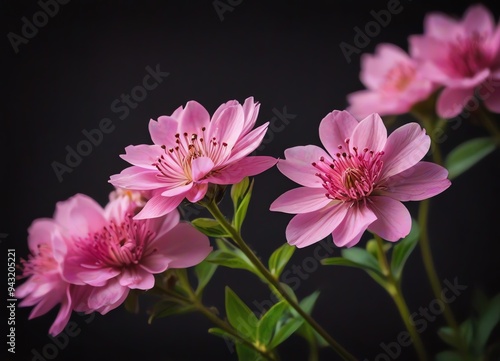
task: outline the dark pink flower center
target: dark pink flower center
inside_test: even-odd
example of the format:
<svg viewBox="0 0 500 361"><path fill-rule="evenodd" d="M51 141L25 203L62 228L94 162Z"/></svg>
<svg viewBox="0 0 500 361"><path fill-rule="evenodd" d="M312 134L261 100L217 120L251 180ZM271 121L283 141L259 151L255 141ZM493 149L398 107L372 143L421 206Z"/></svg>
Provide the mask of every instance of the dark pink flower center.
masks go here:
<svg viewBox="0 0 500 361"><path fill-rule="evenodd" d="M322 157L318 161L311 164L319 171L316 175L323 181L323 187L327 190L326 197L333 200L346 201L358 201L363 200L373 192L377 187L377 183L382 169L383 163L381 159L384 153L383 151L375 152L366 148L361 151L356 147L349 148L349 139L345 139L345 146L338 145L339 152L335 154L332 162Z"/></svg>
<svg viewBox="0 0 500 361"><path fill-rule="evenodd" d="M23 271L22 278L34 275L41 274L45 274L57 270L58 265L55 259L54 260L52 249L50 245L44 243L38 245L36 250L31 250L32 254L33 255L29 255L28 260L21 259L21 267Z"/></svg>
<svg viewBox="0 0 500 361"><path fill-rule="evenodd" d="M387 72L385 76L385 80L381 89L390 93L399 92L404 91L413 80L415 76L416 71L414 66L410 63L404 62L399 62Z"/></svg>
<svg viewBox="0 0 500 361"><path fill-rule="evenodd" d="M475 31L467 38L458 37L455 42L449 44L448 61L452 65L450 69L455 75L466 77L472 77L482 70L489 67L491 64L491 55L486 50L484 42L485 37Z"/></svg>
<svg viewBox="0 0 500 361"><path fill-rule="evenodd" d="M205 135L206 127L202 127L200 135L193 133L175 134L175 147L168 148L164 145L161 146L164 152L153 165L166 177L171 177L173 173L178 173L177 169L172 168L172 164L181 168L188 181L192 181L192 172L191 163L193 159L200 157L210 157L215 164L218 164L225 154L228 144L225 142L220 142L216 137L206 140Z"/></svg>
<svg viewBox="0 0 500 361"><path fill-rule="evenodd" d="M155 233L147 229L147 225L146 221L136 221L132 220L133 215L127 214L123 223L117 224L113 221L107 226L100 231L90 235L84 239L77 239L75 243L83 257L93 261L90 263L81 265L88 268L115 267L125 267L129 265L138 264L142 258L156 251L155 249L148 250L147 245L154 239Z"/></svg>

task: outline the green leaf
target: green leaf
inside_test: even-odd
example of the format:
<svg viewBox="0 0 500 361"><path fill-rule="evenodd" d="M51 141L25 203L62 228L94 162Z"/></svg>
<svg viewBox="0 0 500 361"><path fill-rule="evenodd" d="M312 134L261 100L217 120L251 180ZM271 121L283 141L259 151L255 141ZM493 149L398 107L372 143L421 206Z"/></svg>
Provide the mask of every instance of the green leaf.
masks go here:
<svg viewBox="0 0 500 361"><path fill-rule="evenodd" d="M254 183L254 180L252 180L249 185L247 191L244 196L241 200L237 205L234 212L234 216L233 223L235 227L239 232L245 218L251 197L253 187Z"/></svg>
<svg viewBox="0 0 500 361"><path fill-rule="evenodd" d="M456 338L454 330L450 327L446 326L445 327L441 327L438 331L438 336L446 343L451 346L455 348L459 348L458 342L459 342Z"/></svg>
<svg viewBox="0 0 500 361"><path fill-rule="evenodd" d="M217 264L206 261L203 261L194 268L198 281L196 292L197 295L201 294L208 283L211 279L217 268Z"/></svg>
<svg viewBox="0 0 500 361"><path fill-rule="evenodd" d="M310 295L301 300L299 305L306 313L311 314L311 313L318 298L320 293L319 291L315 291Z"/></svg>
<svg viewBox="0 0 500 361"><path fill-rule="evenodd" d="M344 249L341 251L342 257L346 259L361 265L363 268L371 270L375 272L381 272L379 264L377 260L374 256L364 249L357 247L352 247L354 248Z"/></svg>
<svg viewBox="0 0 500 361"><path fill-rule="evenodd" d="M147 323L151 324L153 320L173 315L179 314L183 314L197 310L191 305L186 305L180 304L176 302L167 300L156 303L154 306L150 316Z"/></svg>
<svg viewBox="0 0 500 361"><path fill-rule="evenodd" d="M249 189L250 183L249 177L245 177L242 181L238 183L233 185L230 192L231 198L233 202L234 209L236 210L238 209L241 202L244 198L246 194Z"/></svg>
<svg viewBox="0 0 500 361"><path fill-rule="evenodd" d="M275 333L269 345L269 349L273 349L275 348L286 340L304 324L304 318L291 318L278 328Z"/></svg>
<svg viewBox="0 0 500 361"><path fill-rule="evenodd" d="M241 342L240 339L239 339L226 331L220 328L215 327L213 328L208 329L208 333L225 339L229 339L235 343L237 343Z"/></svg>
<svg viewBox="0 0 500 361"><path fill-rule="evenodd" d="M459 353L452 351L445 351L438 353L436 356L436 361L462 361L462 359Z"/></svg>
<svg viewBox="0 0 500 361"><path fill-rule="evenodd" d="M258 323L258 319L255 315L241 299L228 287L226 287L225 298L226 313L229 323L242 334L248 337L250 340L255 341L256 332Z"/></svg>
<svg viewBox="0 0 500 361"><path fill-rule="evenodd" d="M493 298L489 302L487 307L482 313L478 321L477 334L477 343L479 348L483 349L486 345L491 333L500 321L500 293Z"/></svg>
<svg viewBox="0 0 500 361"><path fill-rule="evenodd" d="M258 353L258 352L251 348L241 343L237 343L236 345L236 349L239 361L265 361L261 354Z"/></svg>
<svg viewBox="0 0 500 361"><path fill-rule="evenodd" d="M254 273L259 274L255 268L248 258L243 254L239 254L235 252L231 252L227 251L217 250L210 253L206 260L207 262L231 268L238 269L244 269Z"/></svg>
<svg viewBox="0 0 500 361"><path fill-rule="evenodd" d="M276 278L279 278L286 265L292 256L295 250L295 246L291 246L285 243L274 251L271 255L268 262L270 271Z"/></svg>
<svg viewBox="0 0 500 361"><path fill-rule="evenodd" d="M477 138L469 140L461 144L451 151L447 157L445 163L445 165L449 172L449 180L454 178L466 171L485 157L492 152L493 152L496 146L493 138L487 137L482 138Z"/></svg>
<svg viewBox="0 0 500 361"><path fill-rule="evenodd" d="M400 240L394 248L392 253L391 264L391 268L392 272L397 280L400 280L404 266L408 258L412 252L415 248L418 242L420 234L420 230L417 222L412 218L412 227L410 233L404 239Z"/></svg>
<svg viewBox="0 0 500 361"><path fill-rule="evenodd" d="M278 322L289 308L289 306L284 300L272 306L262 317L258 322L257 331L257 340L262 344L267 345L270 341L277 326Z"/></svg>
<svg viewBox="0 0 500 361"><path fill-rule="evenodd" d="M197 218L191 222L194 227L201 232L206 235L212 237L230 237L227 233L217 221L213 219L207 218Z"/></svg>
<svg viewBox="0 0 500 361"><path fill-rule="evenodd" d="M124 305L125 309L129 312L137 314L139 311L139 305L138 298L139 294L138 290L131 289L125 300Z"/></svg>

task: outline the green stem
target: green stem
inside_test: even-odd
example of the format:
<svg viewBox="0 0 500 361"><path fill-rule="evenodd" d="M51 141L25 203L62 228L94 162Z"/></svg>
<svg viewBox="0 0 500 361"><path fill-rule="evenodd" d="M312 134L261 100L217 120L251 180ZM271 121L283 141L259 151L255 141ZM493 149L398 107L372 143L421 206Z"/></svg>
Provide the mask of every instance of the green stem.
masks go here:
<svg viewBox="0 0 500 361"><path fill-rule="evenodd" d="M335 350L345 361L356 361L356 358L350 353L334 339L308 314L302 309L299 305L284 289L277 278L273 276L251 249L247 245L239 233L223 215L215 202L205 205L211 214L230 235L233 240L267 281L272 286L276 289L284 300L299 313L299 314L316 332L324 338L334 351Z"/></svg>
<svg viewBox="0 0 500 361"><path fill-rule="evenodd" d="M430 203L428 199L420 202L418 216L418 223L420 227L420 237L419 242L421 250L422 258L429 282L436 299L442 299L442 286L437 274L434 264L433 257L431 252L430 243L428 232L428 216ZM454 331L455 336L458 342L457 343L460 347L461 354L465 356L467 352L463 343L459 326L447 302L443 302L444 306L444 311L443 313L447 323Z"/></svg>
<svg viewBox="0 0 500 361"><path fill-rule="evenodd" d="M155 285L155 289L161 291L170 298L181 304L188 304L194 306L196 310L200 312L214 324L231 335L241 343L261 354L266 360L272 361L276 361L276 358L272 352L272 351L261 349L251 342L242 337L231 325L217 316L214 311L206 307L196 295L191 286L187 277L187 275L184 269L180 269L176 273L179 279L179 282L183 285L183 289L189 294L189 298L188 298L170 290Z"/></svg>
<svg viewBox="0 0 500 361"><path fill-rule="evenodd" d="M495 140L497 144L498 145L500 141L500 131L496 123L491 117L489 112L481 107L480 110L481 117L481 121L487 130L491 133Z"/></svg>
<svg viewBox="0 0 500 361"><path fill-rule="evenodd" d="M388 283L386 289L392 298L396 305L407 330L412 338L413 344L417 352L420 361L424 361L428 360L426 351L419 333L411 322L411 316L407 305L402 293L400 285L393 275L386 256L383 246L383 241L379 236L375 235L378 247L378 251L379 263Z"/></svg>

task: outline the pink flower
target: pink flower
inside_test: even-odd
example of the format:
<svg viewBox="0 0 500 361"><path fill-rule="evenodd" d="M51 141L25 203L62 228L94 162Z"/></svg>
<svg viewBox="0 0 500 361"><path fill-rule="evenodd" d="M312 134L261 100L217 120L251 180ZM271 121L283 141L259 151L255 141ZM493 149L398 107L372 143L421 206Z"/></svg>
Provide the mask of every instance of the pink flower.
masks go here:
<svg viewBox="0 0 500 361"><path fill-rule="evenodd" d="M153 191L153 196L135 219L141 219L159 217L173 210L186 198L191 202L197 202L205 196L209 183L224 185L237 183L247 176L257 175L277 163L275 158L262 156L246 156L258 147L267 130L268 122L251 131L255 124L259 108L259 104L248 98L242 106L236 100L225 103L216 110L211 119L206 109L195 101L188 102L185 108L180 107L170 116L160 116L157 121L150 120L149 129L154 145L127 146L125 155L120 156L133 165L117 175L111 176L110 182L117 187L128 189Z"/></svg>
<svg viewBox="0 0 500 361"><path fill-rule="evenodd" d="M407 113L418 102L427 98L435 88L432 82L422 77L415 61L409 57L407 53L398 47L390 44L382 44L377 46L375 55L364 54L361 58L361 73L360 78L367 89L349 94L348 99L350 106L347 110L357 118L361 119L375 112L381 115L395 115Z"/></svg>
<svg viewBox="0 0 500 361"><path fill-rule="evenodd" d="M351 247L357 244L366 229L390 241L396 241L409 233L411 226L411 216L401 201L422 200L440 193L450 186L446 169L433 163L419 162L429 150L430 139L416 122L407 124L397 129L388 137L384 124L378 114L372 114L359 122L346 111L333 111L322 120L319 129L320 138L328 153L314 145L293 147L285 151L286 159L278 162L278 169L290 179L303 186L286 192L272 203L271 210L297 214L290 222L286 230L286 236L289 243L298 247L305 247L321 240L331 233L335 245Z"/></svg>
<svg viewBox="0 0 500 361"><path fill-rule="evenodd" d="M476 90L484 102L485 106L493 112L500 113L500 90L498 80L500 80L500 25L495 26L493 15L482 5L474 5L469 8L461 21L449 17L439 13L432 13L426 16L424 25L426 35L410 36L410 52L413 58L421 62L422 72L427 78L439 84L445 86L437 101L437 113L444 118L451 118L458 115L462 109L473 96Z"/></svg>
<svg viewBox="0 0 500 361"><path fill-rule="evenodd" d="M202 261L211 251L208 238L186 223L179 223L179 215L177 211L156 219L133 221L132 216L138 206L128 194L114 198L104 209L88 196L78 194L65 201L57 203L54 219L41 219L35 220L29 230L29 246L32 254L27 261L23 261L23 277L30 278L17 289L16 296L24 299L19 305L24 306L35 306L29 318L41 316L60 303L60 310L49 332L53 335L60 333L68 322L72 310L89 313L95 311L103 314L119 306L124 300L131 289L147 290L154 286L154 274L160 273L169 268L182 268L192 266Z"/></svg>
<svg viewBox="0 0 500 361"><path fill-rule="evenodd" d="M29 229L28 244L31 254L27 260L21 260L22 270L22 278L29 277L24 283L17 288L15 294L17 298L23 298L23 300L19 305L22 307L32 306L36 305L30 313L30 319L41 316L46 313L58 304L62 304L54 322L49 330L50 334L54 336L58 334L63 330L69 319L72 311L70 285L62 278L61 269L61 259L54 253L54 249L64 249L64 241L59 233L58 227L56 221L49 219L38 219L33 222Z"/></svg>
<svg viewBox="0 0 500 361"><path fill-rule="evenodd" d="M111 202L103 209L89 197L77 207L67 208L67 215L75 225L75 219L80 219L82 228L88 229L86 233L72 233L62 269L64 279L73 284L92 286L86 296L86 307L104 314L120 305L125 299L131 289L149 290L155 283L154 274L160 273L169 268L183 268L195 265L202 261L211 251L208 238L186 223L179 223L179 213L175 211L159 218L144 220L132 220L136 206L129 197L119 197ZM74 196L80 198L86 196Z"/></svg>

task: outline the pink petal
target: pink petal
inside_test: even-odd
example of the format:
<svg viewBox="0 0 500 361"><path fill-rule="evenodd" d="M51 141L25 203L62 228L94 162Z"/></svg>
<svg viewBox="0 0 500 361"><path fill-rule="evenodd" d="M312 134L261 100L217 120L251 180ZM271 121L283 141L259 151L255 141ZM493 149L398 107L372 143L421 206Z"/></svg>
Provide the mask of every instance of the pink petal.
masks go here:
<svg viewBox="0 0 500 361"><path fill-rule="evenodd" d="M191 163L192 171L191 169L192 177L193 181L198 181L203 178L212 170L214 166L214 162L208 157L200 157L192 159Z"/></svg>
<svg viewBox="0 0 500 361"><path fill-rule="evenodd" d="M307 213L319 210L333 201L325 196L325 189L315 188L299 187L288 191L280 196L271 204L270 209L272 211L276 211L294 214Z"/></svg>
<svg viewBox="0 0 500 361"><path fill-rule="evenodd" d="M207 177L207 181L211 183L224 185L227 184L234 184L239 182L244 178L248 176L253 176L261 173L277 164L277 159L269 156L248 156L224 168L219 171L214 173Z"/></svg>
<svg viewBox="0 0 500 361"><path fill-rule="evenodd" d="M444 88L439 97L437 103L437 112L440 117L445 118L452 118L459 115L463 108L471 97L473 96L473 88Z"/></svg>
<svg viewBox="0 0 500 361"><path fill-rule="evenodd" d="M184 198L184 195L175 196L171 197L166 197L159 195L153 197L148 201L144 207L133 219L136 220L159 217L164 215L172 211L181 203Z"/></svg>
<svg viewBox="0 0 500 361"><path fill-rule="evenodd" d="M202 183L196 183L194 184L192 189L185 195L188 200L193 203L195 203L201 200L205 196L208 189L208 184L209 183L206 182Z"/></svg>
<svg viewBox="0 0 500 361"><path fill-rule="evenodd" d="M486 95L483 97L485 106L492 112L496 113L500 113L500 87L495 87L493 91L489 91L487 97ZM482 94L484 94L484 91L481 91Z"/></svg>
<svg viewBox="0 0 500 361"><path fill-rule="evenodd" d="M299 214L292 218L286 229L286 237L289 244L301 248L308 246L321 240L330 234L343 220L347 212L348 207L343 203L309 213Z"/></svg>
<svg viewBox="0 0 500 361"><path fill-rule="evenodd" d="M119 278L120 285L133 289L149 290L154 286L155 282L154 276L149 272L140 267L128 267L124 269Z"/></svg>
<svg viewBox="0 0 500 361"><path fill-rule="evenodd" d="M129 287L121 286L117 280L109 281L106 286L100 287L96 287L93 289L87 302L90 309L99 310L103 314L107 313L110 310L117 307L118 305L122 303L129 291Z"/></svg>
<svg viewBox="0 0 500 361"><path fill-rule="evenodd" d="M80 281L84 283L89 285L98 287L103 286L107 283L107 281L115 277L120 274L120 269L110 268L112 267L93 269L89 270L85 270L85 267L81 267L81 271L76 275Z"/></svg>
<svg viewBox="0 0 500 361"><path fill-rule="evenodd" d="M151 218L146 220L147 224L146 228L156 233L156 237L160 237L169 231L178 224L180 220L180 216L178 211L175 209L171 212L170 212L164 216L155 218Z"/></svg>
<svg viewBox="0 0 500 361"><path fill-rule="evenodd" d="M127 213L133 213L137 206L135 202L128 196L124 196L122 197L118 197L111 201L105 206L104 210L105 218L109 221L113 221L119 224L124 221L124 219Z"/></svg>
<svg viewBox="0 0 500 361"><path fill-rule="evenodd" d="M55 221L68 230L71 230L73 237L85 236L89 233L99 230L106 225L107 222L104 216L104 210L94 199L82 194L77 194L65 201L58 202L56 205L56 210L54 216Z"/></svg>
<svg viewBox="0 0 500 361"><path fill-rule="evenodd" d="M447 41L455 39L457 35L461 33L460 28L458 21L448 16L441 13L431 13L425 17L424 22L424 27L426 35L434 38Z"/></svg>
<svg viewBox="0 0 500 361"><path fill-rule="evenodd" d="M389 241L394 242L407 236L411 229L411 217L406 207L400 202L389 197L379 196L372 196L368 204L371 210L375 213L377 220L372 223L368 228L371 232L376 234L382 238Z"/></svg>
<svg viewBox="0 0 500 361"><path fill-rule="evenodd" d="M217 118L213 118L210 124L208 134L210 138L215 137L220 147L222 143L227 143L226 149L232 149L243 130L244 120L244 115L241 105L236 106L232 106L225 109L221 112ZM215 163L219 163L216 160Z"/></svg>
<svg viewBox="0 0 500 361"><path fill-rule="evenodd" d="M159 171L155 170L148 170L137 166L133 166L125 169L119 174L112 175L110 178L109 183L113 184L116 187L135 190L150 190L159 188L165 186L165 182L159 178L158 179Z"/></svg>
<svg viewBox="0 0 500 361"><path fill-rule="evenodd" d="M37 305L34 307L30 313L29 319L31 319L44 315L59 303L60 303L64 300L67 288L67 285L59 288L52 288L50 292L46 293L39 301ZM21 306L28 306L28 304L24 304Z"/></svg>
<svg viewBox="0 0 500 361"><path fill-rule="evenodd" d="M353 115L357 119L362 119L375 112L381 115L396 114L392 112L388 112L385 108L391 105L381 97L381 93L375 91L369 90L362 90L351 93L347 95L347 99L350 105L346 110Z"/></svg>
<svg viewBox="0 0 500 361"><path fill-rule="evenodd" d="M177 184L173 184L162 192L161 195L165 197L171 197L181 195L185 195L193 186L193 182L191 182L185 185L185 181L184 181Z"/></svg>
<svg viewBox="0 0 500 361"><path fill-rule="evenodd" d="M44 244L52 245L52 239L55 233L59 232L59 228L53 219L47 218L41 218L34 220L28 229L28 246L32 254L38 254L38 246Z"/></svg>
<svg viewBox="0 0 500 361"><path fill-rule="evenodd" d="M248 133L254 126L259 112L260 106L259 102L254 102L254 97L248 97L245 101L243 105L244 119L244 124L242 134Z"/></svg>
<svg viewBox="0 0 500 361"><path fill-rule="evenodd" d="M268 122L255 129L238 140L238 141L232 150L231 155L227 162L234 162L240 159L254 151L261 144L262 140L266 134L268 128L269 122Z"/></svg>
<svg viewBox="0 0 500 361"><path fill-rule="evenodd" d="M384 165L382 172L381 178L387 178L399 173L413 166L423 158L429 149L430 145L430 137L426 135L425 131L418 123L408 123L398 128L389 136L384 149L385 153L383 157Z"/></svg>
<svg viewBox="0 0 500 361"><path fill-rule="evenodd" d="M152 141L153 140L154 144L159 146L163 145L170 146L170 147L175 145L175 134L177 133L178 123L173 117L165 116L160 116L156 122L152 118L149 123L149 130Z"/></svg>
<svg viewBox="0 0 500 361"><path fill-rule="evenodd" d="M55 337L57 335L63 331L69 321L71 315L72 309L71 299L69 292L69 287L65 296L61 303L60 308L55 320L49 329L49 334Z"/></svg>
<svg viewBox="0 0 500 361"><path fill-rule="evenodd" d="M350 138L354 130L359 123L353 116L346 111L341 111L335 110L324 117L319 126L319 133L320 139L325 148L331 155L335 155L339 151L338 146L346 146L345 139Z"/></svg>
<svg viewBox="0 0 500 361"><path fill-rule="evenodd" d="M419 162L412 167L400 173L395 175L387 180L387 189L379 193L381 194L402 201L420 201L434 196L442 192L452 184L447 178L448 172L445 168L434 163L426 162Z"/></svg>
<svg viewBox="0 0 500 361"><path fill-rule="evenodd" d="M374 113L361 120L354 130L350 139L350 143L349 144L351 148L356 147L361 150L367 148L375 152L382 150L387 139L387 130L382 120L378 114Z"/></svg>
<svg viewBox="0 0 500 361"><path fill-rule="evenodd" d="M308 187L321 188L323 183L319 177L315 175L317 173L317 169L311 165L314 162L318 162L321 157L323 157L331 162L332 160L330 156L322 149L314 145L308 145L306 146L299 146L291 148L285 150L285 160L279 159L277 166L278 168L284 175L300 185Z"/></svg>
<svg viewBox="0 0 500 361"><path fill-rule="evenodd" d="M151 245L157 250L149 256L144 258L141 262L141 266L146 270L155 273L164 271L167 267L172 268L184 268L193 266L204 260L212 250L208 237L203 234L187 223L180 223L164 236L155 240Z"/></svg>
<svg viewBox="0 0 500 361"><path fill-rule="evenodd" d="M182 133L186 132L190 135L195 134L200 134L203 127L208 127L210 122L210 117L208 112L202 105L195 101L189 101L183 111L180 112L177 118L178 124L179 124L177 132L182 134Z"/></svg>
<svg viewBox="0 0 500 361"><path fill-rule="evenodd" d="M493 32L495 27L495 22L493 16L489 10L482 5L478 4L469 7L465 13L463 20L463 27L465 31L469 34L476 32L485 38L490 36Z"/></svg>
<svg viewBox="0 0 500 361"><path fill-rule="evenodd" d="M332 231L333 240L334 244L340 247L348 246L351 247L358 243L364 232L371 223L376 220L376 216L368 207L361 203L357 204L353 204L348 208L347 213L340 224Z"/></svg>
<svg viewBox="0 0 500 361"><path fill-rule="evenodd" d="M133 165L138 166L142 168L148 169L155 170L157 169L154 163L156 163L161 154L164 152L160 146L156 145L139 145L135 146L131 145L125 148L126 154L119 155L121 158Z"/></svg>
<svg viewBox="0 0 500 361"><path fill-rule="evenodd" d="M360 79L365 86L370 89L378 89L385 82L387 73L397 64L403 62L409 62L410 60L409 56L400 48L392 44L383 43L377 46L374 55L364 53L361 57L361 68Z"/></svg>

